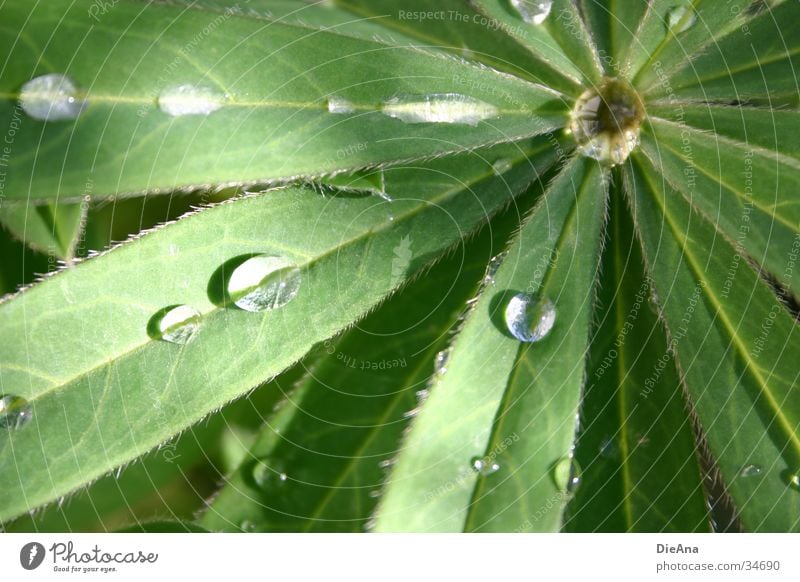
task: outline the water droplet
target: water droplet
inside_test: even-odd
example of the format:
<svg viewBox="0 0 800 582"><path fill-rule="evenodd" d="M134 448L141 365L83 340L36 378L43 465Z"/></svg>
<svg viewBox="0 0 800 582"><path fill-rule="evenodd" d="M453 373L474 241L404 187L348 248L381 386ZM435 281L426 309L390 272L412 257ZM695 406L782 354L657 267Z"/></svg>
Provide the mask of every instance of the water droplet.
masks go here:
<svg viewBox="0 0 800 582"><path fill-rule="evenodd" d="M330 96L327 101L327 107L329 112L333 114L347 114L355 112L355 106L349 101L343 98L336 96Z"/></svg>
<svg viewBox="0 0 800 582"><path fill-rule="evenodd" d="M501 158L496 161L492 166L493 172L497 175L501 175L505 173L510 170L514 166L511 160L505 158Z"/></svg>
<svg viewBox="0 0 800 582"><path fill-rule="evenodd" d="M256 524L248 520L243 520L240 525L240 530L244 532L256 532L257 528Z"/></svg>
<svg viewBox="0 0 800 582"><path fill-rule="evenodd" d="M4 394L0 396L0 428L15 429L20 428L29 423L32 418L32 409L30 404L26 399L16 395L10 394Z"/></svg>
<svg viewBox="0 0 800 582"><path fill-rule="evenodd" d="M454 93L442 93L444 94L410 95L395 97L385 102L382 107L383 113L407 123L437 123L464 124L475 126L481 121L498 116L499 112L495 106L471 97Z"/></svg>
<svg viewBox="0 0 800 582"><path fill-rule="evenodd" d="M550 0L509 0L512 6L518 12L520 16L526 23L536 25L541 24L547 17L551 11L553 2Z"/></svg>
<svg viewBox="0 0 800 582"><path fill-rule="evenodd" d="M800 491L800 473L797 472L788 471L784 473L786 482L789 487L795 490Z"/></svg>
<svg viewBox="0 0 800 582"><path fill-rule="evenodd" d="M261 488L266 488L272 485L277 485L285 483L288 479L288 475L282 470L280 464L272 463L267 460L259 459L254 464L252 470L252 477L257 486Z"/></svg>
<svg viewBox="0 0 800 582"><path fill-rule="evenodd" d="M452 348L448 348L438 352L435 358L434 367L434 373L436 376L440 376L444 375L447 371L447 367Z"/></svg>
<svg viewBox="0 0 800 582"><path fill-rule="evenodd" d="M697 21L697 15L692 7L681 5L670 9L667 14L667 25L669 30L674 34L678 34L686 31L692 27Z"/></svg>
<svg viewBox="0 0 800 582"><path fill-rule="evenodd" d="M279 308L285 305L296 297L301 283L300 269L292 262L282 257L263 255L258 255L246 260L233 271L227 285L228 294L236 306L247 311L256 312Z"/></svg>
<svg viewBox="0 0 800 582"><path fill-rule="evenodd" d="M507 256L508 252L503 252L491 258L487 266L486 272L484 276L484 284L496 285L495 276L500 267Z"/></svg>
<svg viewBox="0 0 800 582"><path fill-rule="evenodd" d="M624 81L616 79L605 79L598 89L589 89L579 97L571 113L569 131L578 143L581 153L588 157L615 165L623 163L638 145L640 125L644 115L644 108L636 92Z"/></svg>
<svg viewBox="0 0 800 582"><path fill-rule="evenodd" d="M158 95L158 107L165 113L171 116L200 115L208 115L224 106L225 96L213 89L208 87L185 84L166 88Z"/></svg>
<svg viewBox="0 0 800 582"><path fill-rule="evenodd" d="M476 456L471 459L470 464L473 470L481 475L486 476L490 475L496 472L500 469L500 465L493 460L488 458L480 457Z"/></svg>
<svg viewBox="0 0 800 582"><path fill-rule="evenodd" d="M29 81L22 86L19 99L21 106L25 113L34 119L42 121L55 121L76 119L86 106L86 102L78 98L78 90L72 79L64 75L58 74L47 74L35 78Z"/></svg>
<svg viewBox="0 0 800 582"><path fill-rule="evenodd" d="M547 336L553 328L556 317L556 308L548 298L536 299L524 293L518 293L510 299L505 311L505 321L509 332L517 339L524 342L538 342Z"/></svg>
<svg viewBox="0 0 800 582"><path fill-rule="evenodd" d="M756 476L762 474L763 470L761 466L753 464L749 464L744 466L740 472L740 477L749 477Z"/></svg>
<svg viewBox="0 0 800 582"><path fill-rule="evenodd" d="M200 327L201 313L189 305L178 305L161 310L154 318L148 326L151 337L175 344L186 344L193 339Z"/></svg>
<svg viewBox="0 0 800 582"><path fill-rule="evenodd" d="M552 472L553 480L557 488L563 492L568 494L572 494L580 484L581 478L581 470L576 460L572 457L562 457L553 467Z"/></svg>

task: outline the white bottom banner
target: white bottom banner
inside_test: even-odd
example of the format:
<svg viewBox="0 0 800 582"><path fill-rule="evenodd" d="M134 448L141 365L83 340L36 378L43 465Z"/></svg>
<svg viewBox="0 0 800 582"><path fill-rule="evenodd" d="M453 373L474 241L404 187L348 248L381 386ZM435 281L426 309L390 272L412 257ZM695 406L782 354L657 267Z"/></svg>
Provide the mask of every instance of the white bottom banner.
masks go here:
<svg viewBox="0 0 800 582"><path fill-rule="evenodd" d="M379 535L265 534L1 534L0 541L1 580L136 580L200 574L204 580L214 577L274 580L375 581L441 580L479 581L560 579L565 580L593 580L599 575L612 580L800 580L799 536L795 534L703 534L699 535L647 534L385 534Z"/></svg>

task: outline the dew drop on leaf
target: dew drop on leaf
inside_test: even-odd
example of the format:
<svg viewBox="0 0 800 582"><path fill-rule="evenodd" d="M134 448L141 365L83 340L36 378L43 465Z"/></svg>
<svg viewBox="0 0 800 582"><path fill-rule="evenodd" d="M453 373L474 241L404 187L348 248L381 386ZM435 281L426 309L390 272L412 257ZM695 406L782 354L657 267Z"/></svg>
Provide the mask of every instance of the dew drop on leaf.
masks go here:
<svg viewBox="0 0 800 582"><path fill-rule="evenodd" d="M492 166L493 172L497 175L501 175L505 173L510 170L513 166L512 161L506 158L501 158L494 162Z"/></svg>
<svg viewBox="0 0 800 582"><path fill-rule="evenodd" d="M567 494L572 494L580 484L581 480L581 470L576 460L572 457L564 457L557 462L553 467L552 472L553 481L558 489Z"/></svg>
<svg viewBox="0 0 800 582"><path fill-rule="evenodd" d="M744 466L740 472L740 477L751 477L756 476L762 474L763 470L761 466L753 464L749 464Z"/></svg>
<svg viewBox="0 0 800 582"><path fill-rule="evenodd" d="M486 476L490 475L496 472L500 469L500 465L491 459L476 456L471 459L470 464L473 470L481 475Z"/></svg>
<svg viewBox="0 0 800 582"><path fill-rule="evenodd" d="M505 320L508 331L517 339L527 343L540 341L550 333L554 325L556 317L556 310L554 304L547 298L538 299L524 293L518 293L511 298L505 310Z"/></svg>
<svg viewBox="0 0 800 582"><path fill-rule="evenodd" d="M16 395L10 394L0 395L0 428L13 429L17 429L22 427L29 423L32 418L32 409L30 404L26 399Z"/></svg>
<svg viewBox="0 0 800 582"><path fill-rule="evenodd" d="M538 25L542 23L550 13L552 8L553 0L510 0L510 3L524 21L529 24Z"/></svg>
<svg viewBox="0 0 800 582"><path fill-rule="evenodd" d="M187 84L164 88L158 96L158 105L162 112L174 117L190 115L209 115L222 107L226 97L212 88Z"/></svg>
<svg viewBox="0 0 800 582"><path fill-rule="evenodd" d="M276 484L284 484L288 479L287 475L278 464L272 463L264 459L259 459L253 464L252 475L253 481L261 488L266 488L271 485Z"/></svg>
<svg viewBox="0 0 800 582"><path fill-rule="evenodd" d="M786 473L785 478L786 476L786 481L789 487L797 491L800 491L800 472L790 472L792 471Z"/></svg>
<svg viewBox="0 0 800 582"><path fill-rule="evenodd" d="M257 255L246 260L233 271L227 284L227 291L234 304L245 311L258 312L282 307L296 297L301 283L300 269L291 261L283 257L264 255Z"/></svg>
<svg viewBox="0 0 800 582"><path fill-rule="evenodd" d="M395 97L385 102L382 106L382 112L390 117L398 119L406 123L435 123L464 124L475 126L481 121L495 117L500 113L495 106L471 97L455 93L441 93L443 94L409 95Z"/></svg>
<svg viewBox="0 0 800 582"><path fill-rule="evenodd" d="M249 520L245 520L240 523L240 530L244 532L256 532L258 528L257 528L256 524Z"/></svg>
<svg viewBox="0 0 800 582"><path fill-rule="evenodd" d="M19 100L22 108L29 117L42 121L56 121L76 119L86 106L86 102L78 97L78 90L72 79L64 75L58 74L47 74L35 78L22 85Z"/></svg>
<svg viewBox="0 0 800 582"><path fill-rule="evenodd" d="M188 305L177 305L162 311L156 316L156 320L149 325L155 333L156 338L170 343L181 344L186 344L192 340L195 336L200 327L201 316L200 312Z"/></svg>
<svg viewBox="0 0 800 582"><path fill-rule="evenodd" d="M644 108L638 95L626 82L616 79L605 79L598 87L587 90L578 98L570 116L569 131L574 137L582 154L602 162L618 165L624 162L639 143L640 124L644 116Z"/></svg>
<svg viewBox="0 0 800 582"><path fill-rule="evenodd" d="M695 12L691 7L680 5L670 9L667 14L667 25L669 30L675 34L681 33L690 29L697 22L697 16Z"/></svg>
<svg viewBox="0 0 800 582"><path fill-rule="evenodd" d="M341 97L335 96L330 96L327 101L327 107L329 112L333 114L344 114L353 113L355 109L354 105L349 101Z"/></svg>

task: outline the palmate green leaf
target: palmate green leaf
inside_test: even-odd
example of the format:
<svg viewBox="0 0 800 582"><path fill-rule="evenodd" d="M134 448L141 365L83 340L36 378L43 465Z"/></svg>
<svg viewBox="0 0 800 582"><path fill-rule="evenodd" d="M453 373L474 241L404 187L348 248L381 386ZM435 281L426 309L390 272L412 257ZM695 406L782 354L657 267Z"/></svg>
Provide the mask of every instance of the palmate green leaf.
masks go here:
<svg viewBox="0 0 800 582"><path fill-rule="evenodd" d="M800 280L792 266L797 258L796 241L800 241L800 203L796 194L800 188L800 157L791 153L791 144L787 148L790 153L783 153L783 142L796 141L785 134L800 129L800 114L791 112L771 118L773 124L784 123L779 141L777 129L771 132L773 144L767 147L767 138L761 131L772 112L747 108L739 110L716 107L708 110L714 116L729 120L738 115L745 135L733 138L665 120L651 118L649 131L642 141L642 150L658 168L670 184L707 215L734 244L775 276L781 284L800 296ZM747 135L761 133L757 140L765 144L748 143ZM732 293L731 279L725 294Z"/></svg>
<svg viewBox="0 0 800 582"><path fill-rule="evenodd" d="M286 368L315 344L352 323L425 264L489 218L551 163L555 155L545 150L550 143L542 139L523 148L511 145L480 154L467 154L451 161L432 163L429 182L420 181L417 167L387 172L387 186L396 199L391 205L378 197L326 198L306 189L277 190L213 207L69 270L0 305L0 390L24 397L32 403L33 421L23 429L10 432L0 445L0 520L5 520L62 495L149 450L208 413ZM299 265L302 281L297 297L279 309L257 314L229 307L223 287L232 269L254 253L279 255ZM163 307L188 304L203 314L198 335L185 347L155 340L148 335L148 323ZM407 236L414 240L415 256L403 269L393 269L394 249ZM495 156L519 162L499 176L492 167Z"/></svg>
<svg viewBox="0 0 800 582"><path fill-rule="evenodd" d="M340 338L326 342L316 357L310 357L306 377L295 387L283 385L288 397L280 410L266 422L262 435L236 473L229 478L201 520L202 526L223 531L363 531L376 505L387 465L397 453L403 432L416 406L424 406L424 396L437 359L443 360L443 352L469 298L474 295L490 258L502 249L512 227L518 223L520 208L515 205L491 223L476 240L470 241L397 294ZM404 261L415 249L411 239L397 248L395 261ZM528 205L532 196L520 201Z"/></svg>
<svg viewBox="0 0 800 582"><path fill-rule="evenodd" d="M800 3L789 1L770 9L766 9L759 15L729 30L728 34L707 47L707 51L691 62L674 61L677 67L668 68L665 63L663 74L669 78L668 83L660 83L656 75L651 74L643 78L643 90L654 98L671 96L688 100L719 101L737 101L756 100L776 107L783 104L796 104L800 84L798 73L800 66L800 31L796 25L800 16ZM740 19L732 18L732 24Z"/></svg>
<svg viewBox="0 0 800 582"><path fill-rule="evenodd" d="M447 371L433 382L430 393L395 463L374 518L377 531L558 530L566 494L554 478L553 471L569 453L574 438L575 420L583 379L584 355L589 337L589 321L605 203L605 187L602 169L592 160L576 158L555 179L494 277L468 316L448 358ZM557 315L554 331L539 343L524 345L508 333L502 315L511 293L533 292L554 302ZM499 470L482 478L474 469L498 466Z"/></svg>
<svg viewBox="0 0 800 582"><path fill-rule="evenodd" d="M587 373L587 383L581 407L582 427L577 440L575 456L581 469L581 482L567 510L566 530L577 532L611 531L654 532L663 531L686 532L709 530L709 521L691 424L673 359L667 350L663 330L654 312L649 281L644 275L642 258L622 191L612 191L610 221L599 288L597 325L593 334Z"/></svg>
<svg viewBox="0 0 800 582"><path fill-rule="evenodd" d="M416 39L421 45L441 48L486 65L548 86L569 94L574 93L578 87L573 65L563 58L556 57L556 49L550 40L547 46L536 45L535 53L529 50L535 39L543 39L538 31L530 27L512 13L507 5L503 13L485 12L485 2L467 2L460 0L439 0L434 4L426 0L404 0L401 4L394 0L335 0L338 6L381 25L389 32L398 32L405 36Z"/></svg>
<svg viewBox="0 0 800 582"><path fill-rule="evenodd" d="M5 3L0 10L4 24L0 44L8 63L0 80L0 119L17 125L4 190L9 199L76 198L195 188L210 185L271 181L305 175L313 176L516 140L542 133L562 124L564 104L556 91L436 52L394 46L325 31L204 7L146 3L139 0L119 0L97 23L86 14L94 4L91 0L55 0L45 3ZM65 74L78 86L75 98L86 103L77 120L43 122L28 118L17 103L23 83L43 74ZM429 96L454 93L478 101L479 114L456 123L410 123L381 112L384 104L396 98L410 107ZM220 108L208 114L170 116L158 107L158 99L164 90L187 86L212 93L211 103ZM443 117L455 121L476 107L457 100ZM329 113L328 98L348 99L347 112ZM190 98L177 101L181 108Z"/></svg>
<svg viewBox="0 0 800 582"><path fill-rule="evenodd" d="M627 189L631 194L637 228L670 338L669 347L675 355L694 408L743 523L749 531L800 531L800 494L791 484L800 467L800 391L798 387L800 348L797 324L781 303L747 263L739 260L733 248L680 194L671 189L644 156L638 154L626 169ZM725 294L730 280L735 293Z"/></svg>
<svg viewBox="0 0 800 582"><path fill-rule="evenodd" d="M14 204L6 204L0 207L0 223L11 233L37 251L66 260L74 258L77 244L81 235L88 207L84 204L64 204L50 203L31 207L21 202Z"/></svg>

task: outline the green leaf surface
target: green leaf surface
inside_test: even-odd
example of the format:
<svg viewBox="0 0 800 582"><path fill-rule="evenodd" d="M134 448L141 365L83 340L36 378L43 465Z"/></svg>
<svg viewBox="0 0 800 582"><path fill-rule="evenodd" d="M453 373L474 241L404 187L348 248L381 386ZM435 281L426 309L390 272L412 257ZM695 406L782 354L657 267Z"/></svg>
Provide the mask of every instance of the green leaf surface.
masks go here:
<svg viewBox="0 0 800 582"><path fill-rule="evenodd" d="M708 43L706 51L691 62L676 60L677 67L669 68L665 65L663 74L669 78L668 83L658 83L658 75L652 74L642 78L642 89L656 98L670 96L684 100L723 101L743 101L756 99L776 107L782 104L796 104L799 89L798 72L800 68L800 28L796 25L800 17L800 3L791 1L763 11L758 17L747 20L742 17L730 18L729 33L712 44ZM730 7L720 8L723 14L737 6L737 2L727 3L720 0L719 4L730 4Z"/></svg>
<svg viewBox="0 0 800 582"><path fill-rule="evenodd" d="M800 531L800 493L789 484L800 467L800 393L798 386L800 347L797 324L782 304L748 264L741 262L731 275L731 265L737 265L737 253L683 197L669 187L645 158L638 154L625 173L638 232L669 335L669 347L676 356L680 371L706 438L745 527L751 531ZM729 279L737 292L725 294Z"/></svg>
<svg viewBox="0 0 800 582"><path fill-rule="evenodd" d="M402 48L312 28L280 23L234 12L224 13L199 5L185 6L120 0L97 23L86 14L94 4L89 0L55 0L45 3L5 3L0 10L0 50L9 56L0 84L0 123L17 126L8 162L5 192L9 199L57 199L62 202L87 195L99 197L288 179L303 174L312 176L423 157L525 138L560 126L565 106L556 91L432 51ZM23 83L44 74L66 74L77 87L74 98L86 104L76 120L42 121L31 119L17 103ZM164 92L178 87L191 92L172 99L172 111L195 105L191 91L204 90L200 104L219 108L207 114L169 115L157 105ZM426 98L445 102L432 115L449 122L405 122L409 112L426 116ZM329 97L349 102L340 113L329 113ZM391 117L384 109L395 98L405 109Z"/></svg>
<svg viewBox="0 0 800 582"><path fill-rule="evenodd" d="M426 0L404 0L401 4L394 0L336 0L337 5L353 13L379 24L388 31L416 39L423 46L440 48L491 67L550 87L572 95L578 88L573 74L574 66L562 58L556 59L552 40L545 46L537 44L535 53L529 50L536 38L543 39L538 32L522 21L506 3L502 13L485 13L484 2L465 2L461 0L439 0L434 4Z"/></svg>
<svg viewBox="0 0 800 582"><path fill-rule="evenodd" d="M652 118L649 130L651 134L643 138L642 149L671 185L711 219L741 253L746 253L773 275L783 285L800 295L800 280L793 266L797 259L797 247L800 243L800 202L796 194L800 187L800 158L782 153L782 143L766 147L737 138L731 138L669 121ZM757 123L750 133L754 133L768 112L744 108L740 113L743 126L747 129L750 118ZM800 114L789 114L772 122L782 121L787 125L781 132L800 129ZM714 112L729 118L735 113L715 107ZM725 294L730 294L734 289L730 278ZM772 131L773 139L778 140L777 131ZM765 143L767 138L763 135L757 139Z"/></svg>
<svg viewBox="0 0 800 582"><path fill-rule="evenodd" d="M392 471L376 514L377 531L558 530L566 494L553 479L554 464L569 453L574 437L576 413L582 385L584 362L601 226L604 218L605 190L603 171L592 161L576 157L554 180L494 277L468 316L448 358L447 371L432 384L430 395L415 422ZM528 291L552 299L557 315L554 331L537 344L523 344L508 333L502 315L511 293ZM482 477L474 470L476 460L484 467L500 466L493 474ZM543 516L536 513L547 505Z"/></svg>
<svg viewBox="0 0 800 582"><path fill-rule="evenodd" d="M575 455L581 470L581 481L567 510L568 519L564 529L576 532L678 532L709 531L709 523L691 423L673 358L668 351L663 329L654 311L649 282L644 273L642 258L622 191L612 192L610 222L599 288L597 319L587 371L587 384L581 407L582 427L577 441Z"/></svg>
<svg viewBox="0 0 800 582"><path fill-rule="evenodd" d="M23 202L14 204L5 204L0 207L0 223L11 233L37 251L65 260L74 258L77 245L81 236L87 210L87 204L64 204L50 203L42 205L27 205Z"/></svg>
<svg viewBox="0 0 800 582"><path fill-rule="evenodd" d="M6 493L0 502L0 520L6 520L32 507L56 498L138 456L224 404L286 368L315 344L351 324L412 274L493 215L555 159L546 149L549 142L540 140L523 148L512 145L430 164L427 181L419 181L418 168L395 169L387 174L387 187L396 199L391 205L377 197L325 198L307 189L283 189L225 203L189 217L49 279L0 306L0 390L29 399L34 419L23 429L10 432L0 445L0 486ZM257 314L233 308L224 288L231 271L254 253L281 256L298 265L302 282L296 297L282 308ZM153 317L167 306L190 305L201 313L200 333L185 346L151 339L147 331ZM393 250L405 236L414 239L417 253L403 269L392 270ZM494 156L520 162L501 175L493 171Z"/></svg>
<svg viewBox="0 0 800 582"><path fill-rule="evenodd" d="M514 205L482 232L481 236L460 248L398 293L342 337L325 342L320 355L311 359L305 378L295 388L283 385L287 400L273 418L269 418L261 436L240 467L227 481L200 522L207 528L225 531L363 531L375 506L388 463L397 453L403 432L416 406L421 405L439 353L446 347L469 298L475 293L491 255L502 249L513 225L518 223L520 208ZM395 249L395 262L401 263L414 254L414 241L410 238Z"/></svg>

